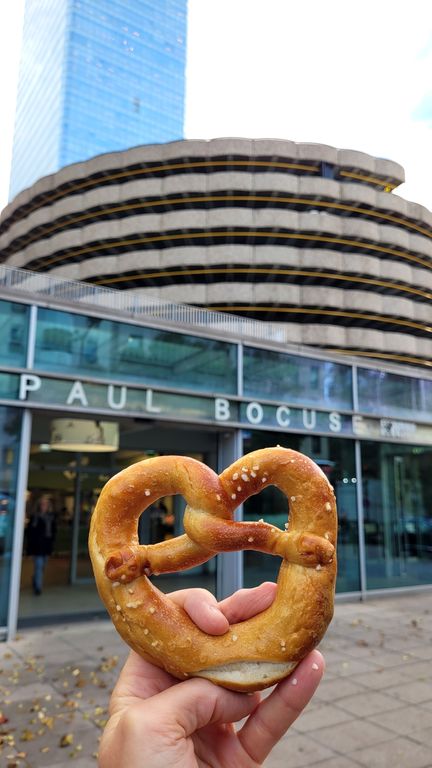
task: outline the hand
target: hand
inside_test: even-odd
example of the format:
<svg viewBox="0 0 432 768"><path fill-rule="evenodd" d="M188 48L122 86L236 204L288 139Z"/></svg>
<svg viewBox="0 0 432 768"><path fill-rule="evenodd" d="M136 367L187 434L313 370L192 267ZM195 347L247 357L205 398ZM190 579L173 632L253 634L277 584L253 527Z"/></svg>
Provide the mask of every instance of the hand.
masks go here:
<svg viewBox="0 0 432 768"><path fill-rule="evenodd" d="M111 697L109 720L102 738L99 754L99 768L234 768L257 768L310 700L324 672L324 661L319 651L314 651L297 666L292 675L276 686L271 694L262 699L260 694L235 693L198 678L180 682L131 651ZM268 582L254 589L240 591L218 604L211 594L201 589L182 590L171 594L170 598L183 607L198 626L209 634L223 634L232 623L247 619L267 608L274 599L276 585ZM232 724L245 718L245 722L237 732Z"/></svg>

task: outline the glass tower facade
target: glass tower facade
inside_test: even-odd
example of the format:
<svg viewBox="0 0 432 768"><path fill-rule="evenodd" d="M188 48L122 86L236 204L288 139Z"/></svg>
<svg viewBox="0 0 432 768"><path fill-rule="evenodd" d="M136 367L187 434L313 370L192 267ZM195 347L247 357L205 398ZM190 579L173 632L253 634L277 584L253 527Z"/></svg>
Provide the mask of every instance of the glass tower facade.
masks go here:
<svg viewBox="0 0 432 768"><path fill-rule="evenodd" d="M185 81L187 0L50 0L26 1L10 188L10 199L39 178L71 163L82 161L101 153L124 149L140 144L166 142L183 138Z"/></svg>

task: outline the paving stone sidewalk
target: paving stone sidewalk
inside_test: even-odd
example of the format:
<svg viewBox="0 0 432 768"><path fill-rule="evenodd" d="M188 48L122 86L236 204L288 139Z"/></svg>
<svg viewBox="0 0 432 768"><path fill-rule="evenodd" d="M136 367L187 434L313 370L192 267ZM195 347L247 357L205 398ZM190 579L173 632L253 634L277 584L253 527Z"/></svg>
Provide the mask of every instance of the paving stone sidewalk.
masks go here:
<svg viewBox="0 0 432 768"><path fill-rule="evenodd" d="M336 605L335 617L322 645L327 661L327 672L312 702L264 764L270 768L432 768L432 592ZM106 719L109 695L127 651L110 622L103 620L23 631L14 642L0 644L0 767L96 768L98 743Z"/></svg>

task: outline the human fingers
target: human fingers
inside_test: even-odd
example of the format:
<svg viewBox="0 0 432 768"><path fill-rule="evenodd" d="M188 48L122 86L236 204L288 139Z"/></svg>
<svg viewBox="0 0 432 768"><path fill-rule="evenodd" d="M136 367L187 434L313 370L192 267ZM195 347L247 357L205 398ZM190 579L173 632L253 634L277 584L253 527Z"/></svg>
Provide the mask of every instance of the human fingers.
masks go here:
<svg viewBox="0 0 432 768"><path fill-rule="evenodd" d="M205 589L186 589L171 593L169 597L186 611L192 620L205 632L216 635L223 634L228 630L230 623L247 619L268 607L273 601L276 590L276 583L266 582L255 588L240 590L218 604L214 596ZM118 678L111 700L111 713L115 712L122 708L130 697L146 699L170 687L177 681L168 673L142 658L132 650Z"/></svg>
<svg viewBox="0 0 432 768"><path fill-rule="evenodd" d="M151 700L152 717L164 723L164 727L173 728L176 724L183 736L188 737L200 729L211 724L234 723L250 715L257 706L260 700L260 694L247 694L234 692L215 685L203 679L195 678L180 683L162 692Z"/></svg>
<svg viewBox="0 0 432 768"><path fill-rule="evenodd" d="M324 660L321 654L315 650L310 653L296 668L290 677L279 683L269 697L263 700L238 733L238 739L251 759L261 764L274 746L296 719L312 697L323 675L325 666Z"/></svg>
<svg viewBox="0 0 432 768"><path fill-rule="evenodd" d="M213 595L206 590L197 588L179 591L169 594L170 598L184 609L198 627L209 634L220 635L228 631L229 625L239 621L244 621L261 612L271 605L275 597L277 586L271 582L266 582L257 587L239 590L229 597L218 603Z"/></svg>
<svg viewBox="0 0 432 768"><path fill-rule="evenodd" d="M225 616L219 608L217 601L213 594L202 588L192 588L173 592L168 595L171 600L184 609L192 620L200 629L209 634L216 635L221 635L228 631L229 627L229 622Z"/></svg>
<svg viewBox="0 0 432 768"><path fill-rule="evenodd" d="M216 686L206 680L192 679L180 683L154 696L151 700L143 701L134 700L122 711L118 711L109 720L103 736L99 752L100 768L114 768L125 765L135 768L143 765L158 768L176 765L191 765L190 737L206 726L236 722L249 715L258 704L259 695L253 696L231 692ZM212 741L209 745L209 754L213 752L218 745Z"/></svg>
<svg viewBox="0 0 432 768"><path fill-rule="evenodd" d="M246 620L263 611L269 607L273 602L275 598L277 589L277 585L272 582L265 582L257 587L253 588L239 590L219 603L218 608L225 616L230 624Z"/></svg>
<svg viewBox="0 0 432 768"><path fill-rule="evenodd" d="M177 682L171 675L142 658L135 651L130 651L129 655L121 671L113 692L110 703L110 716L127 706L133 698L146 699L159 693Z"/></svg>

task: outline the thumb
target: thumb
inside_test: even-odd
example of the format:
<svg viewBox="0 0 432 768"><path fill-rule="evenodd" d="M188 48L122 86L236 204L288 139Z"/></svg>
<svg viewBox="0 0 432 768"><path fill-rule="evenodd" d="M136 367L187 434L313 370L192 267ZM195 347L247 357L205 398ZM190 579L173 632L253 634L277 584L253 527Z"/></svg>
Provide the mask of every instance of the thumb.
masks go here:
<svg viewBox="0 0 432 768"><path fill-rule="evenodd" d="M256 708L260 701L259 693L253 694L236 693L217 686L205 680L195 678L178 684L151 698L152 717L159 719L167 725L177 726L183 737L188 737L197 730L209 724L237 722L251 714Z"/></svg>

